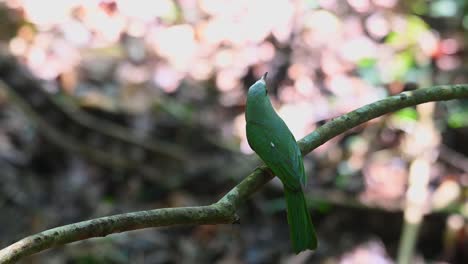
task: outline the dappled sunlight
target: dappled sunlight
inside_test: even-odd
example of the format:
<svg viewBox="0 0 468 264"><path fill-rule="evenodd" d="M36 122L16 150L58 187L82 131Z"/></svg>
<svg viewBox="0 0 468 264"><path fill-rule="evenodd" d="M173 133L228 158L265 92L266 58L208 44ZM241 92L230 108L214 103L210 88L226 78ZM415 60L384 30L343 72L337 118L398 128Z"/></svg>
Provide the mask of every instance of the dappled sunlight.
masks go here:
<svg viewBox="0 0 468 264"><path fill-rule="evenodd" d="M354 38L347 40L339 50L341 57L349 61L356 63L363 59L367 59L376 57L377 49L376 43L369 38L362 36L360 37Z"/></svg>
<svg viewBox="0 0 468 264"><path fill-rule="evenodd" d="M22 0L20 5L24 10L25 14L30 22L36 24L39 28L44 29L49 29L55 25L63 23L69 20L71 10L82 3L84 1L76 0L67 1L55 0L46 0L42 1L28 0Z"/></svg>
<svg viewBox="0 0 468 264"><path fill-rule="evenodd" d="M343 264L366 263L389 264L394 263L387 254L385 247L380 241L370 241L354 248L349 252L343 255L338 263Z"/></svg>
<svg viewBox="0 0 468 264"><path fill-rule="evenodd" d="M408 173L406 163L404 160L387 152L378 152L373 155L373 157L366 161L363 173L364 173L366 188L361 197L362 200L367 202L376 203L385 207L391 208L402 199L405 191L408 177Z"/></svg>
<svg viewBox="0 0 468 264"><path fill-rule="evenodd" d="M278 113L286 123L296 139L300 139L310 132L308 130L311 125L310 121L313 120L314 115L314 106L310 103L303 102L305 103L295 103L287 104L283 105L279 110L278 108Z"/></svg>
<svg viewBox="0 0 468 264"><path fill-rule="evenodd" d="M445 180L436 188L432 194L431 199L432 209L439 210L447 207L454 203L459 199L462 192L460 185L455 180L449 178L449 179Z"/></svg>
<svg viewBox="0 0 468 264"><path fill-rule="evenodd" d="M183 74L168 65L160 65L159 67L154 70L153 79L154 82L166 92L170 93L175 91L178 88L179 84L183 77Z"/></svg>
<svg viewBox="0 0 468 264"><path fill-rule="evenodd" d="M4 46L44 82L48 92L73 96L81 106L123 116L122 123L131 126L137 123L146 129L137 133L183 146L189 152L196 166L205 166L201 172L189 167L190 183L176 182L183 188L192 188L216 174L217 184L209 184L211 195L222 192L253 169L249 155L254 153L248 144L246 136L245 106L248 87L267 72L268 95L275 109L298 141L325 123L353 110L394 94L394 100L406 100L406 96L397 94L440 84L466 83L466 33L468 18L460 1L334 0L301 1L297 0L254 1L242 0L159 0L155 1L131 0L0 0L1 16L14 22L0 26ZM418 224L429 212L451 213L445 227L462 232L462 218L468 216L468 202L464 201L468 184L466 150L466 105L451 102L439 104L427 104L406 108L359 125L319 146L304 158L308 184L303 189L312 197L317 190L327 194L334 191L344 194L344 201L324 198L310 203L313 219L334 229L339 221L330 224L326 218L342 208L375 208L382 211L403 211L408 222ZM378 238L344 249L334 263L392 263L385 245ZM283 201L271 201L281 191L277 182L267 187L260 200L248 205L275 221L275 213L284 207ZM262 259L264 246L252 237L249 246L241 245L236 249L259 263L270 263ZM196 199L179 191L168 199L170 205L198 204ZM17 143L3 143L14 132L0 132L1 145L8 150ZM141 179L132 176L137 191L156 179ZM277 238L272 230L263 231L262 243ZM295 258L281 256L281 260L307 261L313 258L312 254ZM218 231L210 229L206 236L213 238ZM203 154L212 152L217 156L204 159ZM115 195L118 191L112 190L100 195ZM321 250L326 250L335 242L328 242ZM347 243L344 236L339 238L340 243ZM0 93L2 104L8 100ZM173 174L170 168L163 176ZM244 252L251 245L258 247ZM363 112L355 112L353 119Z"/></svg>
<svg viewBox="0 0 468 264"><path fill-rule="evenodd" d="M410 165L410 170L408 184L408 189L406 195L406 200L405 219L408 223L413 224L419 224L427 210L427 201L429 192L427 187L428 187L430 175L430 167L428 161L424 159L417 159Z"/></svg>
<svg viewBox="0 0 468 264"><path fill-rule="evenodd" d="M246 136L246 132L245 128L246 124L245 116L246 115L242 114L237 116L234 120L234 133L240 135L241 140L240 145L240 149L243 153L250 154L254 153L253 151L248 144Z"/></svg>
<svg viewBox="0 0 468 264"><path fill-rule="evenodd" d="M366 29L373 38L379 39L385 37L390 31L390 27L389 22L383 13L374 13L367 18L365 22L365 27Z"/></svg>
<svg viewBox="0 0 468 264"><path fill-rule="evenodd" d="M371 6L371 1L369 0L347 0L347 1L352 8L356 11L362 13L368 12L370 10Z"/></svg>
<svg viewBox="0 0 468 264"><path fill-rule="evenodd" d="M140 20L144 22L150 22L157 18L168 18L172 16L176 12L174 2L170 0L147 1L143 0L115 0L115 3L117 5L119 12L122 15L131 19ZM112 3L113 1L101 1Z"/></svg>
<svg viewBox="0 0 468 264"><path fill-rule="evenodd" d="M178 25L165 28L160 28L160 30L154 32L153 47L159 55L166 58L176 70L183 72L188 71L188 70L194 62L194 57L197 50L197 44L195 41L193 28L189 25Z"/></svg>

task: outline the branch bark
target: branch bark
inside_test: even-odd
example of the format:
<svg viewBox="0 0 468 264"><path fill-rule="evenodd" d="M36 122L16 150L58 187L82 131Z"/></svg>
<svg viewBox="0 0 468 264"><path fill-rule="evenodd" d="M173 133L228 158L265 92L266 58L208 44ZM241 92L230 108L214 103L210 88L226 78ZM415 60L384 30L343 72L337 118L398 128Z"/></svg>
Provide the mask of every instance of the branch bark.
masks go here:
<svg viewBox="0 0 468 264"><path fill-rule="evenodd" d="M172 208L168 208L122 214L99 218L54 228L24 238L0 251L0 263L12 263L26 256L42 251L46 249L89 238L106 236L110 234L152 227L180 225L211 224L228 224L237 222L236 209L241 205L255 192L274 177L266 165L258 168L232 189L216 203L207 206ZM304 156L305 155L332 138L356 126L387 113L411 106L431 101L438 101L456 99L468 97L468 83L458 85L446 85L406 92L364 106L330 121L305 137L297 142Z"/></svg>

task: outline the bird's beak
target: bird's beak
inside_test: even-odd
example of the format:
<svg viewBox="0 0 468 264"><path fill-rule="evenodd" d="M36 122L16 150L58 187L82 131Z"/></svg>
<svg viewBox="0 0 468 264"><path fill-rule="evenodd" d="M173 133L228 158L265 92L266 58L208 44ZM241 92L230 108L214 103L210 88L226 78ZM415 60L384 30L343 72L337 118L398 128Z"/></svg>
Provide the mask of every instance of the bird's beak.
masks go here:
<svg viewBox="0 0 468 264"><path fill-rule="evenodd" d="M268 73L269 72L265 72L263 76L262 76L260 80L264 82L265 86L265 88L268 92L268 89L266 85L266 80Z"/></svg>

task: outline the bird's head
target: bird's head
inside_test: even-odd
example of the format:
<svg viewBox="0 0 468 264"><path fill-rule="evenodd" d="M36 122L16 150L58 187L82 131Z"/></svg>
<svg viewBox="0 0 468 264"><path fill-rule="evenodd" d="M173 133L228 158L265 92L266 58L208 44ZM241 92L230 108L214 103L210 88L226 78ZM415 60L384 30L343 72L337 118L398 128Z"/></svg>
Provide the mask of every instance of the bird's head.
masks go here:
<svg viewBox="0 0 468 264"><path fill-rule="evenodd" d="M268 95L268 91L266 86L266 82L265 80L267 76L268 72L266 72L262 77L262 78L257 81L251 86L249 88L247 97L249 98L247 99L255 99L266 98Z"/></svg>

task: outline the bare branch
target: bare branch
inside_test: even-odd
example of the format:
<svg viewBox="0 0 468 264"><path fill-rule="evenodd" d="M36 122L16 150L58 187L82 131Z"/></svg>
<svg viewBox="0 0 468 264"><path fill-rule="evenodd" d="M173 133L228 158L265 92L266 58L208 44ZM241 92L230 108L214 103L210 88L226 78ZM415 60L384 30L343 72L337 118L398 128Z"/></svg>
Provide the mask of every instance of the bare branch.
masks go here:
<svg viewBox="0 0 468 264"><path fill-rule="evenodd" d="M444 85L407 92L404 92L394 96L389 97L364 106L344 115L336 118L328 122L311 133L302 139L297 141L304 155L336 136L346 131L370 120L383 115L403 108L420 104L432 101L441 101L464 98L468 97L468 84L460 84L456 85Z"/></svg>

